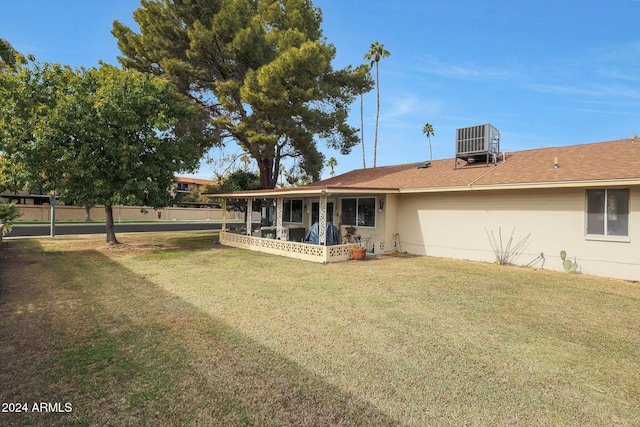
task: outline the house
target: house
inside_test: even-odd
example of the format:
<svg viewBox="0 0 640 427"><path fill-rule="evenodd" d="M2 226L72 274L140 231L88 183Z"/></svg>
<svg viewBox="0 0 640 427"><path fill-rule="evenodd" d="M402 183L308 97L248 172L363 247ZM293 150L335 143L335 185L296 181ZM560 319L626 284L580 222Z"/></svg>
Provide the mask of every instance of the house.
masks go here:
<svg viewBox="0 0 640 427"><path fill-rule="evenodd" d="M571 146L535 149L499 154L484 162L474 158L457 158L356 170L300 188L265 190L218 194L228 204L261 208L265 221L258 227L248 221L246 226L233 230L224 224L220 242L233 246L324 262L348 259L348 244L326 246L325 224L330 221L337 226L344 242L357 236L372 255L400 251L420 255L490 262L496 261L490 236L493 232L495 244L501 232L504 245L512 235L514 241L527 240L514 263L563 271L561 250L578 263L579 272L640 281L640 139L634 138ZM320 245L291 242L287 233L291 228L308 228L319 221ZM274 239L266 239L264 231L271 229Z"/></svg>
<svg viewBox="0 0 640 427"><path fill-rule="evenodd" d="M46 194L32 194L26 191L11 191L4 189L0 189L0 203L8 203L14 201L19 204L28 205L42 205L50 202L50 195ZM4 162L4 157L0 154L0 163Z"/></svg>
<svg viewBox="0 0 640 427"><path fill-rule="evenodd" d="M198 190L203 188L208 185L213 185L215 181L194 178L186 177L175 177L175 182L174 186L172 190L174 194L191 194L194 190Z"/></svg>
<svg viewBox="0 0 640 427"><path fill-rule="evenodd" d="M16 201L19 205L40 205L49 204L51 196L46 194L32 194L28 192L24 191L12 191L6 190L0 192L0 203L8 203L12 201Z"/></svg>
<svg viewBox="0 0 640 427"><path fill-rule="evenodd" d="M0 202L8 202L15 199L19 204L26 205L37 205L48 204L50 200L50 196L47 194L31 194L25 191L16 191L14 192L7 190L0 192ZM171 190L172 195L181 194L185 195L192 194L194 190L198 190L203 188L207 185L212 185L215 181L184 177L175 177L175 182Z"/></svg>

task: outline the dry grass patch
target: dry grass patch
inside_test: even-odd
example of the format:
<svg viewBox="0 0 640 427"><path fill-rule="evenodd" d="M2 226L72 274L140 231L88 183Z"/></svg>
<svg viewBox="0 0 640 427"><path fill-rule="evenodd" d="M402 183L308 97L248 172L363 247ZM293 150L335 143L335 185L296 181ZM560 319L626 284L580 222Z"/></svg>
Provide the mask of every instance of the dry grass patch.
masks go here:
<svg viewBox="0 0 640 427"><path fill-rule="evenodd" d="M627 282L544 271L417 257L381 257L373 261L321 265L211 245L213 233L127 235L125 247L107 248L92 240L48 239L10 242L9 251L0 251L0 309L2 313L3 366L0 375L3 384L21 384L1 391L3 400L62 400L74 403L73 413L2 415L2 424L33 423L37 425L140 425L159 422L168 425L640 425L640 286Z"/></svg>

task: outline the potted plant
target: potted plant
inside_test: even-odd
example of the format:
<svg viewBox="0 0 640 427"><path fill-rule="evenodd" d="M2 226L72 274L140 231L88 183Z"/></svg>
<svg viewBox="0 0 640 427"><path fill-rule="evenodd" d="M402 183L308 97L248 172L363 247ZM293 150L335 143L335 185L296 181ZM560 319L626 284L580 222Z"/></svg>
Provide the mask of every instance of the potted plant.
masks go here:
<svg viewBox="0 0 640 427"><path fill-rule="evenodd" d="M359 245L354 245L351 250L352 258L352 259L357 260L362 260L366 259L366 248L362 247Z"/></svg>

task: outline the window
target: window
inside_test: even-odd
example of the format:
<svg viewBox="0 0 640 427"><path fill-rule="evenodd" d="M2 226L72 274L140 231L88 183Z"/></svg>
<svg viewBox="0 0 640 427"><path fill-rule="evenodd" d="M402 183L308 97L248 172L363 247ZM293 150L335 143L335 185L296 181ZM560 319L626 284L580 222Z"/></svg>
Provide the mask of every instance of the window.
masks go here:
<svg viewBox="0 0 640 427"><path fill-rule="evenodd" d="M311 213L311 223L314 224L319 221L319 217L320 209L319 210L320 202L313 202L311 206L312 206ZM326 209L326 222L333 222L333 202L328 201Z"/></svg>
<svg viewBox="0 0 640 427"><path fill-rule="evenodd" d="M587 190L587 209L586 232L589 235L616 236L628 236L629 189L600 189L598 190Z"/></svg>
<svg viewBox="0 0 640 427"><path fill-rule="evenodd" d="M363 227L376 227L376 201L375 197L362 197L360 198L356 198L342 199L341 218L342 225L358 226Z"/></svg>
<svg viewBox="0 0 640 427"><path fill-rule="evenodd" d="M283 205L283 222L302 223L303 219L303 200L299 199L292 199L288 200L284 200Z"/></svg>

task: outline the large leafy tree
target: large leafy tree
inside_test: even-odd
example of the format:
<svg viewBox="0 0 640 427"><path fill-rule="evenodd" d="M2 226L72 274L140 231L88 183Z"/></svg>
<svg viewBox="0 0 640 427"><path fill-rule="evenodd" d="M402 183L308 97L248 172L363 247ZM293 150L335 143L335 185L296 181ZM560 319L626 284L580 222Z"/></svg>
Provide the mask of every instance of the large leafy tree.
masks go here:
<svg viewBox="0 0 640 427"><path fill-rule="evenodd" d="M210 143L223 145L232 139L256 160L262 188L275 188L281 161L293 157L309 177L318 179L325 159L317 146L318 139L324 140L328 146L346 154L358 141L357 130L346 124L349 106L356 95L373 87L368 73L360 73L350 67L335 71L331 64L336 52L334 46L325 42L320 26L322 21L321 11L308 0L141 0L142 7L134 11L134 18L139 25L139 34L118 21L114 22L113 31L123 56L118 59L124 67L170 77L181 92L206 109L210 117L209 126L216 132Z"/></svg>
<svg viewBox="0 0 640 427"><path fill-rule="evenodd" d="M256 190L261 188L259 177L253 172L241 170L232 171L228 176L219 179L217 185L211 187L211 191L220 192L227 192L247 190Z"/></svg>
<svg viewBox="0 0 640 427"><path fill-rule="evenodd" d="M376 88L377 102L376 119L374 141L374 148L373 167L376 168L377 150L380 104L380 97L379 74L379 63L382 58L390 57L390 52L378 41L371 44L369 51L365 54L364 59L371 61L372 67L375 63L376 75Z"/></svg>
<svg viewBox="0 0 640 427"><path fill-rule="evenodd" d="M19 60L19 56L13 47L6 39L0 38L0 73L8 67L6 66L14 66Z"/></svg>
<svg viewBox="0 0 640 427"><path fill-rule="evenodd" d="M118 204L164 207L171 200L168 191L176 172L194 170L202 154L201 135L194 133L192 124L200 119L197 107L179 94L168 80L134 71L125 71L105 64L97 68L75 70L56 64L39 64L32 59L31 65L15 67L11 73L0 74L0 149L5 157L2 174L12 176L14 185L19 183L40 191L54 191L64 200L74 200L83 205L104 204L107 221L107 243L117 243L113 220L112 206Z"/></svg>

